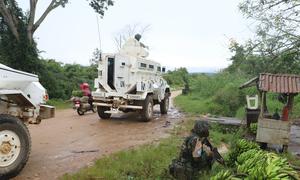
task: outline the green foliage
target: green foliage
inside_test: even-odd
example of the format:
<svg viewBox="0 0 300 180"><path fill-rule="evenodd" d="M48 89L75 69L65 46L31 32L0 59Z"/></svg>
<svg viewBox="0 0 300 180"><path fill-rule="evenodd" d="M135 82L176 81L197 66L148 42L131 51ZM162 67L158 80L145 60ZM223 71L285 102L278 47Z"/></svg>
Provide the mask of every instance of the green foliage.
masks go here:
<svg viewBox="0 0 300 180"><path fill-rule="evenodd" d="M61 99L51 99L47 101L47 104L53 106L57 109L67 109L72 107L72 103L69 101L65 101Z"/></svg>
<svg viewBox="0 0 300 180"><path fill-rule="evenodd" d="M168 71L165 75L164 73L163 78L167 81L170 86L176 89L177 88L181 88L185 86L185 84L189 84L189 76L188 72L186 68L181 67L181 68L176 69L173 71Z"/></svg>
<svg viewBox="0 0 300 180"><path fill-rule="evenodd" d="M168 171L168 166L173 158L177 156L179 152L177 147L180 142L180 138L169 138L162 141L157 145L146 145L139 148L126 151L122 151L106 157L96 161L95 165L89 168L83 169L77 173L73 175L65 175L62 179L96 179L98 178L109 179L163 179L170 178Z"/></svg>
<svg viewBox="0 0 300 180"><path fill-rule="evenodd" d="M219 115L228 116L235 116L237 111L245 102L245 92L238 89L241 84L246 81L245 77L227 73L227 72L217 74L213 75L197 74L190 75L190 81L191 87L190 93L186 96L180 96L175 99L175 103L183 110L187 112L194 113L199 113L203 114L208 113Z"/></svg>
<svg viewBox="0 0 300 180"><path fill-rule="evenodd" d="M172 179L168 172L168 167L172 160L178 156L180 150L180 146L183 141L182 134L187 134L192 128L194 124L194 120L188 120L174 129L171 137L161 140L159 144L153 143L155 144L146 145L133 149L119 152L102 158L96 161L94 165L90 167L82 169L78 172L74 174L65 174L61 179L71 180L72 179L95 179L99 178L106 179ZM212 125L210 128L210 139L214 146L223 142L221 132L225 129L218 125ZM209 179L209 176L214 175L221 171L221 169L225 168L215 163L211 172L210 173L201 175L201 179ZM233 134L227 132L227 136L224 140L228 142L233 139Z"/></svg>
<svg viewBox="0 0 300 180"><path fill-rule="evenodd" d="M105 10L107 10L109 6L113 6L114 5L114 1L112 0L87 0L89 1L89 5L95 10L95 12L102 16L104 15Z"/></svg>
<svg viewBox="0 0 300 180"><path fill-rule="evenodd" d="M22 70L33 73L38 73L41 67L38 57L38 51L36 47L35 43L30 44L27 35L27 23L26 25L27 18L24 14L22 10L18 6L15 0L9 2L11 3L10 8L11 12L15 17L19 17L16 20L18 24L19 41L18 41L9 28L3 17L0 12L0 62L10 67L20 70Z"/></svg>
<svg viewBox="0 0 300 180"><path fill-rule="evenodd" d="M34 40L32 39L34 31L38 28L40 24L31 24L29 13L34 16L35 12L35 8L31 8L32 12L24 12L18 5L17 1L13 0L4 0L5 8L0 9L0 62L10 67L39 75L40 81L48 91L50 98L66 99L70 98L71 93L74 89L78 89L80 83L85 82L89 83L92 87L94 79L97 77L97 69L95 64L89 67L85 67L77 64L64 64L56 62L53 60L43 60L38 57L39 53ZM90 6L99 14L103 16L108 7L113 5L113 0L89 0ZM65 7L69 0L59 0L51 2L52 7L51 10L60 6ZM14 17L13 21L9 21L8 16ZM10 14L4 16L4 9ZM13 31L12 27L16 27L17 32ZM33 29L27 28L33 25ZM15 26L10 26L7 24L12 24Z"/></svg>
<svg viewBox="0 0 300 180"><path fill-rule="evenodd" d="M300 8L300 4L299 0L243 0L239 7L241 11L247 18L251 20L256 27L256 35L252 40L247 43L251 51L255 52L260 55L272 57L273 59L278 57L279 55L287 53L290 54L297 54L299 62L299 48L300 50L299 42L300 28L299 23L300 19L299 14Z"/></svg>
<svg viewBox="0 0 300 180"><path fill-rule="evenodd" d="M189 81L191 85L189 94L185 96L179 96L175 98L175 104L182 110L188 113L197 114L211 114L219 116L223 116L236 117L242 119L246 118L245 117L246 95L254 95L258 93L255 87L240 90L239 86L250 79L253 76L248 76L242 73L228 73L228 71L217 73L213 75L199 74L190 74ZM278 94L274 93L267 93L267 103L268 111L272 114L279 108L279 115L284 105L278 101ZM290 117L295 118L300 117L300 96L296 96L294 100L294 107Z"/></svg>
<svg viewBox="0 0 300 180"><path fill-rule="evenodd" d="M76 90L72 91L72 96L77 97L82 97L83 96L83 92L80 90Z"/></svg>
<svg viewBox="0 0 300 180"><path fill-rule="evenodd" d="M232 73L243 73L247 75L256 76L260 73L268 72L269 73L293 74L300 74L300 63L299 54L297 53L284 52L279 55L275 57L264 55L254 54L248 49L247 45L241 45L235 42L231 44L230 50L235 53L231 58L232 63L225 71Z"/></svg>
<svg viewBox="0 0 300 180"><path fill-rule="evenodd" d="M73 90L79 90L79 85L85 82L89 84L92 89L94 80L97 76L97 65L84 66L77 64L64 64L57 62L54 60L42 60L43 65L44 69L40 77L40 80L42 84L48 91L50 98L63 99L70 99Z"/></svg>

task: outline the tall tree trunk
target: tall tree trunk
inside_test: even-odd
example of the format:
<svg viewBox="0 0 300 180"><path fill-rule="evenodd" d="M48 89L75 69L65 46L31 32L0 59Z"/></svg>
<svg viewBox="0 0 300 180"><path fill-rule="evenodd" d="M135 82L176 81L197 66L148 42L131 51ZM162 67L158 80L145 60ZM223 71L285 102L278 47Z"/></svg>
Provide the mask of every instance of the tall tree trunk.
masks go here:
<svg viewBox="0 0 300 180"><path fill-rule="evenodd" d="M4 2L4 0L0 0L0 13L2 16L4 20L7 24L10 30L17 40L19 41L19 35L17 27L17 21L16 16L15 18L6 6Z"/></svg>
<svg viewBox="0 0 300 180"><path fill-rule="evenodd" d="M36 8L37 0L30 0L30 11L27 29L27 37L31 45L32 42L33 44L33 31L35 16Z"/></svg>

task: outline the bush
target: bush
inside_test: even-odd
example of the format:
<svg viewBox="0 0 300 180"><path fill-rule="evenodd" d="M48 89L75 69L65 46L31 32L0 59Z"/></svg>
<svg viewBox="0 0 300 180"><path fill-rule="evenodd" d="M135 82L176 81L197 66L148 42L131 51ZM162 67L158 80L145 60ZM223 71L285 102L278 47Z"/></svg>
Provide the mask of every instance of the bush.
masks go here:
<svg viewBox="0 0 300 180"><path fill-rule="evenodd" d="M233 75L226 73L220 73L218 74L209 74L211 75L203 74L191 74L189 79L191 86L189 95L185 96L181 96L176 98L175 103L183 110L187 112L194 113L209 113L217 115L228 116L235 116L237 111L246 103L245 98L245 92L238 89L238 87L247 79L242 76Z"/></svg>
<svg viewBox="0 0 300 180"><path fill-rule="evenodd" d="M221 106L224 106L224 111L223 109L222 115L227 116L235 116L236 113L240 106L242 106L244 103L244 99L245 95L241 92L235 84L229 83L231 84L227 84L224 88L222 88L217 91L216 92L212 99L212 102Z"/></svg>
<svg viewBox="0 0 300 180"><path fill-rule="evenodd" d="M83 92L79 90L76 90L72 91L72 96L75 97L82 97L83 96Z"/></svg>

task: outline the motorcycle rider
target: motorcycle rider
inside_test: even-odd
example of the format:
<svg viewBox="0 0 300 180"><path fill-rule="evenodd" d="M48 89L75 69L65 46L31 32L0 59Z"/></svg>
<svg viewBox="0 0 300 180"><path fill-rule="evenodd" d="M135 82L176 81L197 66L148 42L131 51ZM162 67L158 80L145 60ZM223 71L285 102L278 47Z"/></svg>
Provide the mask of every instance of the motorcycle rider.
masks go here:
<svg viewBox="0 0 300 180"><path fill-rule="evenodd" d="M88 98L88 102L93 109L93 99L91 95L91 91L88 83L82 83L81 85L80 83L80 88L83 94L83 96L87 96Z"/></svg>

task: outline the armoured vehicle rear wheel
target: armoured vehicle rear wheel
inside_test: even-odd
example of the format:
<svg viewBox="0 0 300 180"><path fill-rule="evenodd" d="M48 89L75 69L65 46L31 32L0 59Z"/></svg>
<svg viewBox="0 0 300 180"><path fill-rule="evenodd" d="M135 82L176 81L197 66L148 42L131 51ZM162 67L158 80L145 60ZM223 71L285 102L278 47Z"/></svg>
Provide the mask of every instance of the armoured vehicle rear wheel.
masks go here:
<svg viewBox="0 0 300 180"><path fill-rule="evenodd" d="M166 94L164 99L161 101L160 106L160 110L161 114L167 114L169 107L169 96Z"/></svg>
<svg viewBox="0 0 300 180"><path fill-rule="evenodd" d="M31 141L29 132L26 126L22 121L17 118L13 116L7 115L0 115L0 179L8 179L16 176L23 168L27 162L29 157L31 146Z"/></svg>
<svg viewBox="0 0 300 180"><path fill-rule="evenodd" d="M105 111L109 110L109 107L107 107L97 106L97 110L98 114L101 119L108 119L112 116L111 115L110 113L105 113Z"/></svg>
<svg viewBox="0 0 300 180"><path fill-rule="evenodd" d="M142 120L146 122L148 122L148 121L152 120L153 116L153 99L151 95L148 95L145 100L144 103L142 113Z"/></svg>

